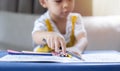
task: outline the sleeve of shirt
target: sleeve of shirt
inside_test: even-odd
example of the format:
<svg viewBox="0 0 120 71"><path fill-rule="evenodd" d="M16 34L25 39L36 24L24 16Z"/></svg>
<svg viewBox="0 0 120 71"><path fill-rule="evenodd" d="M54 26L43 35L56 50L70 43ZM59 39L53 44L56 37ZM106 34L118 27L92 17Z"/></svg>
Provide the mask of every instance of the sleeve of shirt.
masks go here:
<svg viewBox="0 0 120 71"><path fill-rule="evenodd" d="M38 18L34 23L33 31L32 32L32 36L34 32L39 31L46 31L47 29L45 23L40 21ZM33 40L33 47L34 47L38 46ZM45 46L43 45L38 45L41 46Z"/></svg>
<svg viewBox="0 0 120 71"><path fill-rule="evenodd" d="M32 33L32 34L37 31L46 31L47 30L46 26L44 22L39 21L39 19L37 19L34 23L34 27Z"/></svg>
<svg viewBox="0 0 120 71"><path fill-rule="evenodd" d="M77 14L77 18L78 16L77 21L75 27L75 36L76 36L80 33L85 33L86 36L87 34L82 20L82 16L79 14Z"/></svg>

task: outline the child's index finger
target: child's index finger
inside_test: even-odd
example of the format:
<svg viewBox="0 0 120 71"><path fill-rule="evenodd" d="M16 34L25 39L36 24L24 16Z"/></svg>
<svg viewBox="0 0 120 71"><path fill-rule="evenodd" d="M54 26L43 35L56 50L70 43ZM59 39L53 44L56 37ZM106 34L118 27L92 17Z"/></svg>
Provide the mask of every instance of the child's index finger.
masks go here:
<svg viewBox="0 0 120 71"><path fill-rule="evenodd" d="M62 53L65 54L66 54L66 44L61 41L60 41Z"/></svg>

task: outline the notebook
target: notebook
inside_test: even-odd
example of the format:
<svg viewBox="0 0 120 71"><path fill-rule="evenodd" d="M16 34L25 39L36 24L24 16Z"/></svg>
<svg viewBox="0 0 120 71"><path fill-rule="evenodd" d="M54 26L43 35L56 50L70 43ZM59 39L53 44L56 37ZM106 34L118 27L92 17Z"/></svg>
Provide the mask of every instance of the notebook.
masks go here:
<svg viewBox="0 0 120 71"><path fill-rule="evenodd" d="M63 62L61 63L75 62L80 62L82 61L74 57L71 58L67 57L51 56L47 56L35 55L12 55L8 54L8 55L3 56L5 57L0 58L0 61L11 62L42 62L40 63L45 62L49 62L47 63L52 62L50 63L54 62L52 63L59 62L57 63L61 62L59 63Z"/></svg>
<svg viewBox="0 0 120 71"><path fill-rule="evenodd" d="M4 56L1 58L0 57L0 61L11 62L42 62L40 63L44 62L51 63L60 62L64 62L62 63L67 62L76 62L81 61L81 58L78 56L72 53L67 51L69 56L65 57L61 56L57 56L52 53L48 53L38 52L24 51L20 52L22 51L7 50L8 54Z"/></svg>

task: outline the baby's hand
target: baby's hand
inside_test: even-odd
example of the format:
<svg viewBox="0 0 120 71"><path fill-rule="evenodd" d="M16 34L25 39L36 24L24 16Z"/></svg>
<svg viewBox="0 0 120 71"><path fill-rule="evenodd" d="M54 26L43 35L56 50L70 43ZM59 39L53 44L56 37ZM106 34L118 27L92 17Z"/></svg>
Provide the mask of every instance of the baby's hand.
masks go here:
<svg viewBox="0 0 120 71"><path fill-rule="evenodd" d="M69 57L67 53L65 54L64 54L61 52L57 53L59 52L53 52L51 53L55 56L64 57Z"/></svg>
<svg viewBox="0 0 120 71"><path fill-rule="evenodd" d="M58 52L61 51L62 50L62 53L65 54L66 54L66 43L64 37L58 33L52 32L48 32L48 34L47 34L45 39L48 46L49 47L54 50L56 51L54 52ZM60 50L60 46L62 49L61 50Z"/></svg>

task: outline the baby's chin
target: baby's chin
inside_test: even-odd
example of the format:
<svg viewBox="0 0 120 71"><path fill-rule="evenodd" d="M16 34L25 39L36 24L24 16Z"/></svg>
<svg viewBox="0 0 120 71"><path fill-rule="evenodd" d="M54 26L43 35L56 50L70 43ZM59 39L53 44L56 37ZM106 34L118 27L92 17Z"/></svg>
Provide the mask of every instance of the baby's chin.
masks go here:
<svg viewBox="0 0 120 71"><path fill-rule="evenodd" d="M62 14L58 17L64 18L67 18L69 14Z"/></svg>

